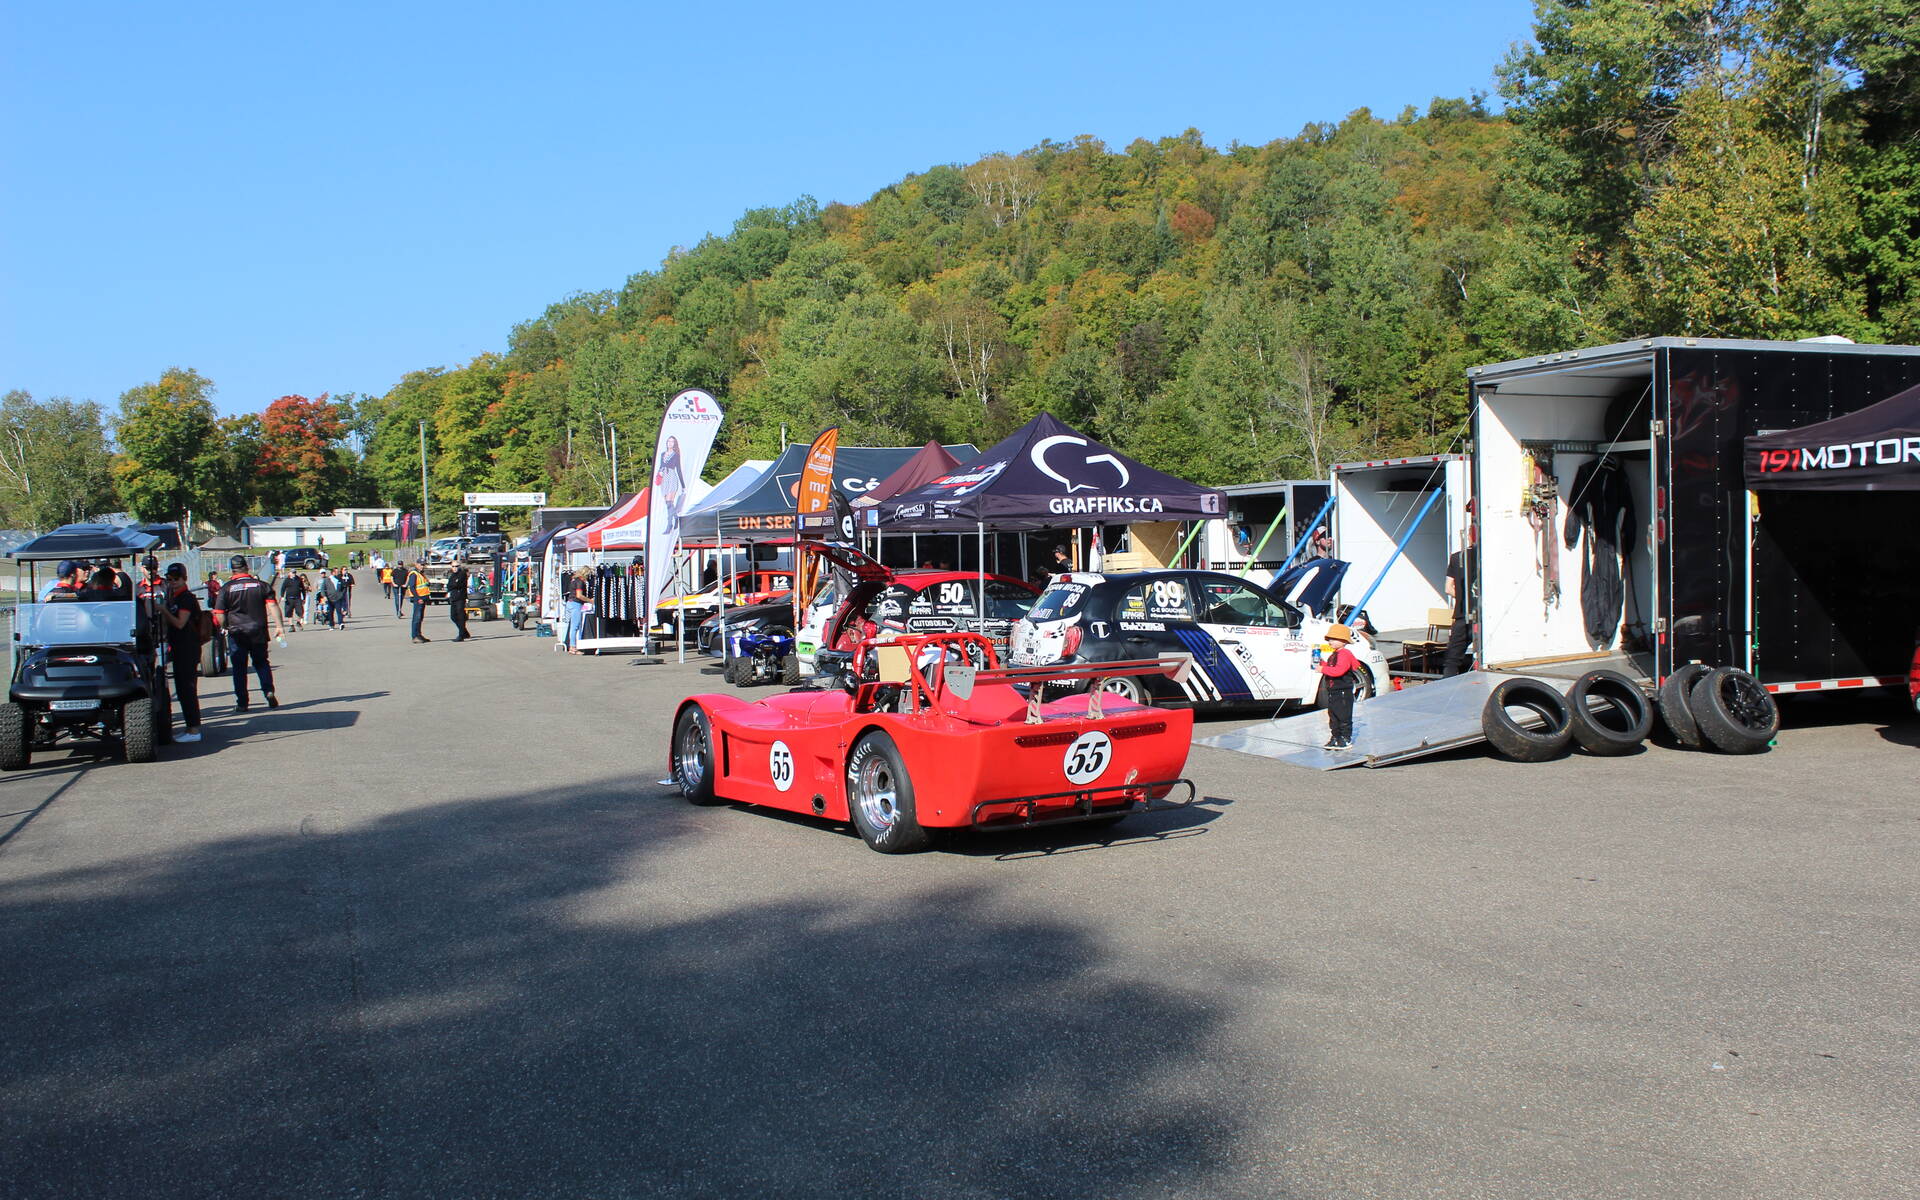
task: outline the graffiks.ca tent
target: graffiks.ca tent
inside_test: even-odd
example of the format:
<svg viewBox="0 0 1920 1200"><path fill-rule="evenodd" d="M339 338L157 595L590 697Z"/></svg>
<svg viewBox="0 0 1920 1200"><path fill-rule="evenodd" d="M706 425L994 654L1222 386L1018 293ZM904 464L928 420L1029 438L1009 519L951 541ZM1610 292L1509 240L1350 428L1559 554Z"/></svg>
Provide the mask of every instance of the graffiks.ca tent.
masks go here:
<svg viewBox="0 0 1920 1200"><path fill-rule="evenodd" d="M1050 414L1041 414L1009 437L955 471L879 505L879 524L888 529L957 534L980 526L993 530L1051 529L1093 524L1209 519L1225 512L1224 494L1153 469L1071 429Z"/></svg>
<svg viewBox="0 0 1920 1200"><path fill-rule="evenodd" d="M1745 444L1745 477L1749 488L1807 491L1920 491L1920 385L1905 390L1861 410L1798 429L1747 437Z"/></svg>

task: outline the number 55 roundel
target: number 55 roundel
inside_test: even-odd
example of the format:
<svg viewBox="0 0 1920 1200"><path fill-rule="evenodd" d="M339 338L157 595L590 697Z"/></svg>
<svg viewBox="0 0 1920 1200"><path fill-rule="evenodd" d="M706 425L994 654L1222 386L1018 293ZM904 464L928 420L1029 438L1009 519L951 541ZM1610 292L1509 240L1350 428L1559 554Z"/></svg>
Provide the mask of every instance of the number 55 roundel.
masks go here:
<svg viewBox="0 0 1920 1200"><path fill-rule="evenodd" d="M1095 730L1083 734L1068 747L1064 760L1064 772L1070 783L1087 784L1097 780L1113 757L1110 739L1106 733Z"/></svg>

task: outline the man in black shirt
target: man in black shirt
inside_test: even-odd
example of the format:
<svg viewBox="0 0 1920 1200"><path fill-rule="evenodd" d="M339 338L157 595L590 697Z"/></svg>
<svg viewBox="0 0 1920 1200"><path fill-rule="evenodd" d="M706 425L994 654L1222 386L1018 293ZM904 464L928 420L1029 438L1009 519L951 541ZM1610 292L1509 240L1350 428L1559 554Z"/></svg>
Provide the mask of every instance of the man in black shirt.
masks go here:
<svg viewBox="0 0 1920 1200"><path fill-rule="evenodd" d="M285 636L285 624L269 585L251 574L244 557L236 555L230 561L232 572L222 591L215 617L229 633L229 650L238 709L243 712L249 708L247 665L252 660L269 707L278 707L268 655L268 614L277 635Z"/></svg>
<svg viewBox="0 0 1920 1200"><path fill-rule="evenodd" d="M466 604L470 577L464 564L456 563L447 580L447 594L451 619L458 632L452 641L457 642L468 640Z"/></svg>
<svg viewBox="0 0 1920 1200"><path fill-rule="evenodd" d="M169 565L162 585L164 589L161 599L168 658L171 663L176 695L185 729L175 740L184 743L198 742L201 738L200 729L201 717L197 694L197 674L200 656L200 605L188 580L186 566L177 562Z"/></svg>
<svg viewBox="0 0 1920 1200"><path fill-rule="evenodd" d="M1450 555L1447 568L1446 591L1452 603L1453 614L1447 645L1443 655L1442 676L1452 676L1464 673L1467 668L1471 641L1471 616L1474 608L1468 601L1475 571L1477 555L1473 526L1469 525L1466 531L1466 543L1464 549Z"/></svg>

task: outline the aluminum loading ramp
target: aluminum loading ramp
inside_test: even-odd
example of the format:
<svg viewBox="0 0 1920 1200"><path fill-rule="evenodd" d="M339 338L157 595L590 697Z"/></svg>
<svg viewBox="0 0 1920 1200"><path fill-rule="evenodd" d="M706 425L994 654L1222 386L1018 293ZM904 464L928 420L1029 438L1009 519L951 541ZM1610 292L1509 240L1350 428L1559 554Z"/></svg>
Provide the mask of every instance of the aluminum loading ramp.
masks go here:
<svg viewBox="0 0 1920 1200"><path fill-rule="evenodd" d="M1353 746L1337 751L1323 747L1330 734L1326 712L1317 709L1300 715L1271 720L1243 729L1194 739L1195 744L1240 752L1321 771L1354 766L1379 767L1485 741L1480 717L1493 688L1505 680L1517 677L1515 673L1476 671L1390 692L1355 704ZM1538 679L1566 693L1575 680L1525 676Z"/></svg>

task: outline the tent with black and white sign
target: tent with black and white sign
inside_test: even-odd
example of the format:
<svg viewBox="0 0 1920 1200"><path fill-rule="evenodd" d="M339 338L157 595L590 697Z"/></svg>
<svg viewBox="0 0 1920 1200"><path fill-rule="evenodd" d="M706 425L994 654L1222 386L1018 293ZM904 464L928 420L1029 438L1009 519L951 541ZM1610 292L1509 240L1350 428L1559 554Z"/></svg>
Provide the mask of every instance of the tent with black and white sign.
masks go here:
<svg viewBox="0 0 1920 1200"><path fill-rule="evenodd" d="M853 499L852 506L857 510L872 508L903 493L914 490L957 469L962 463L939 442L930 440L903 465L867 492Z"/></svg>
<svg viewBox="0 0 1920 1200"><path fill-rule="evenodd" d="M1761 434L1745 438L1745 476L1748 488L1808 491L1920 491L1920 386L1914 386L1860 410L1797 429Z"/></svg>
<svg viewBox="0 0 1920 1200"><path fill-rule="evenodd" d="M1151 468L1071 429L1052 415L1043 413L1000 443L953 472L879 505L878 524L887 529L959 534L979 527L1011 531L1061 528L1084 525L1209 519L1225 513L1224 494Z"/></svg>
<svg viewBox="0 0 1920 1200"><path fill-rule="evenodd" d="M729 504L683 514L683 536L688 539L719 540L734 543L793 536L797 526L795 493L808 451L807 445L790 445L760 477L754 486ZM908 462L919 451L919 447L865 447L839 445L833 471L835 498L845 503L865 493ZM959 443L945 448L962 462L976 452L973 446Z"/></svg>

